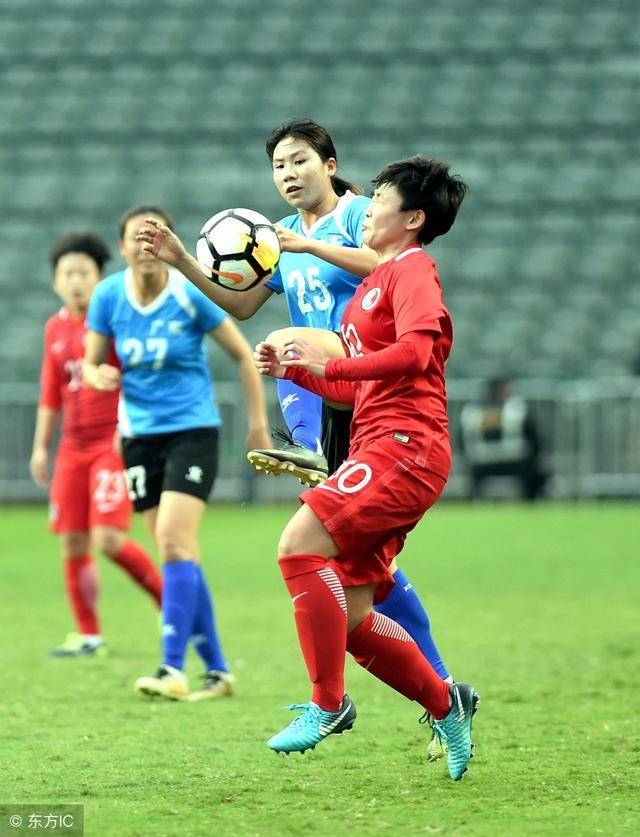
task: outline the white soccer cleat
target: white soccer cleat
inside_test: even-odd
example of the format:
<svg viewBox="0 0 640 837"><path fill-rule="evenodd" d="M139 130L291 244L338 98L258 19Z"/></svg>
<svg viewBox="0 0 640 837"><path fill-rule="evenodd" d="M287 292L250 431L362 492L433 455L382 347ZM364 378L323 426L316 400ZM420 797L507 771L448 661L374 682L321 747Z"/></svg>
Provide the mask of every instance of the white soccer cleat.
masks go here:
<svg viewBox="0 0 640 837"><path fill-rule="evenodd" d="M186 677L182 671L169 665L161 665L155 675L138 678L134 687L136 692L152 697L161 697L170 700L186 700L189 695L188 686Z"/></svg>
<svg viewBox="0 0 640 837"><path fill-rule="evenodd" d="M229 697L233 695L235 690L235 677L228 672L211 670L204 675L204 682L201 688L191 693L188 699L191 702L223 697Z"/></svg>

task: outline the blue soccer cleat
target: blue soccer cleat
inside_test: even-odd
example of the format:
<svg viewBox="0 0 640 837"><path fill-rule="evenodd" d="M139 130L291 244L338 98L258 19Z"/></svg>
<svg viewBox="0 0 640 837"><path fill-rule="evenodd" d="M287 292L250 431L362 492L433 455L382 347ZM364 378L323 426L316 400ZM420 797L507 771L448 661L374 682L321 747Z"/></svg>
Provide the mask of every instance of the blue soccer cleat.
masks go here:
<svg viewBox="0 0 640 837"><path fill-rule="evenodd" d="M462 683L457 683L450 686L450 693L452 700L452 707L449 713L445 718L433 721L433 730L446 742L448 749L447 753L449 774L454 781L460 780L466 771L472 755L473 746L471 735L472 718L475 713L479 696L470 685Z"/></svg>
<svg viewBox="0 0 640 837"><path fill-rule="evenodd" d="M266 744L274 751L287 753L295 751L303 753L308 749L314 749L316 745L325 738L332 734L340 734L352 728L356 718L356 709L346 694L339 709L333 712L322 709L312 701L306 704L300 704L292 705L286 708L290 710L303 710L301 714L286 727L270 739Z"/></svg>

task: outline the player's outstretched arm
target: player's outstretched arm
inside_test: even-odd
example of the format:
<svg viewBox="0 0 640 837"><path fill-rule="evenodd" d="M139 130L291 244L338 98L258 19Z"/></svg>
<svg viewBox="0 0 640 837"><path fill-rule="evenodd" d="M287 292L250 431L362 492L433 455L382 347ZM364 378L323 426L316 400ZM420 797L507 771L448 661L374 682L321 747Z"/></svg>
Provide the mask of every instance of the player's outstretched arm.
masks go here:
<svg viewBox="0 0 640 837"><path fill-rule="evenodd" d="M227 290L215 284L205 275L196 259L188 253L181 240L170 228L154 218L146 218L144 225L139 231L136 238L142 243L142 250L149 253L177 269L209 299L240 321L251 317L271 295L272 291L262 285L241 293Z"/></svg>
<svg viewBox="0 0 640 837"><path fill-rule="evenodd" d="M249 429L247 441L247 450L268 448L272 445L268 427L268 422L263 384L253 362L253 358L250 346L236 325L230 319L226 319L217 327L209 333L216 341L235 362L243 389L247 406Z"/></svg>
<svg viewBox="0 0 640 837"><path fill-rule="evenodd" d="M376 252L366 247L357 248L331 244L314 238L300 235L280 225L275 226L282 252L303 253L309 253L357 276L367 277L378 264L378 256Z"/></svg>

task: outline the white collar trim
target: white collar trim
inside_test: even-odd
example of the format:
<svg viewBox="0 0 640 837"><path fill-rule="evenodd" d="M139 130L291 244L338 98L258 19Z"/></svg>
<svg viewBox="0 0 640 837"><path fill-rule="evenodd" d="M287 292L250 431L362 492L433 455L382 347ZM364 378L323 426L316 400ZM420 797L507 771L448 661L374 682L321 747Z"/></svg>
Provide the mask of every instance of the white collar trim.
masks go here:
<svg viewBox="0 0 640 837"><path fill-rule="evenodd" d="M301 219L301 227L302 231L305 236L310 236L323 224L330 218L334 216L341 218L345 205L351 202L356 196L352 191L348 190L341 196L340 196L336 205L333 210L325 215L320 217L310 228L306 228L303 221Z"/></svg>
<svg viewBox="0 0 640 837"><path fill-rule="evenodd" d="M126 298L129 303L136 311L144 316L148 316L156 312L167 300L172 293L176 275L176 271L168 270L169 274L167 284L156 298L147 305L142 305L136 298L133 282L133 274L131 268L127 267L124 272L124 287Z"/></svg>
<svg viewBox="0 0 640 837"><path fill-rule="evenodd" d="M409 255L414 253L421 252L422 248L418 247L412 247L395 256L393 260L397 262Z"/></svg>

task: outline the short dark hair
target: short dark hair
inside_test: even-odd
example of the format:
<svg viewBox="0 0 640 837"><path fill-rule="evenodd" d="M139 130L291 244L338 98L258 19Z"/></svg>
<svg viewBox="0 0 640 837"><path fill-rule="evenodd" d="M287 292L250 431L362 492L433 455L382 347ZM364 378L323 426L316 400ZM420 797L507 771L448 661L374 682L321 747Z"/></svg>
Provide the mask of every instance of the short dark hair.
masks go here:
<svg viewBox="0 0 640 837"><path fill-rule="evenodd" d="M266 141L266 150L268 157L272 162L275 148L279 142L289 136L305 141L315 150L323 162L327 162L331 158L338 159L336 150L332 139L328 131L313 120L306 117L298 117L287 121L273 131ZM334 192L339 196L344 195L347 191L351 191L355 194L363 194L363 190L356 185L334 174L332 181Z"/></svg>
<svg viewBox="0 0 640 837"><path fill-rule="evenodd" d="M70 232L58 241L53 247L49 256L52 267L55 271L58 262L62 257L70 253L81 253L91 258L95 263L101 274L104 264L111 259L111 254L105 242L98 236L91 232Z"/></svg>
<svg viewBox="0 0 640 837"><path fill-rule="evenodd" d="M437 237L448 232L453 224L468 187L459 176L449 174L449 165L436 159L428 159L418 155L389 164L372 180L375 188L385 185L394 186L402 197L402 211L420 209L424 211L426 220L417 238L421 244L428 244Z"/></svg>
<svg viewBox="0 0 640 837"><path fill-rule="evenodd" d="M119 226L120 240L123 239L126 226L129 220L134 217L141 215L157 215L164 219L165 224L171 229L173 229L174 221L173 217L163 209L157 205L151 204L141 204L132 207L125 212L121 217L119 221Z"/></svg>

